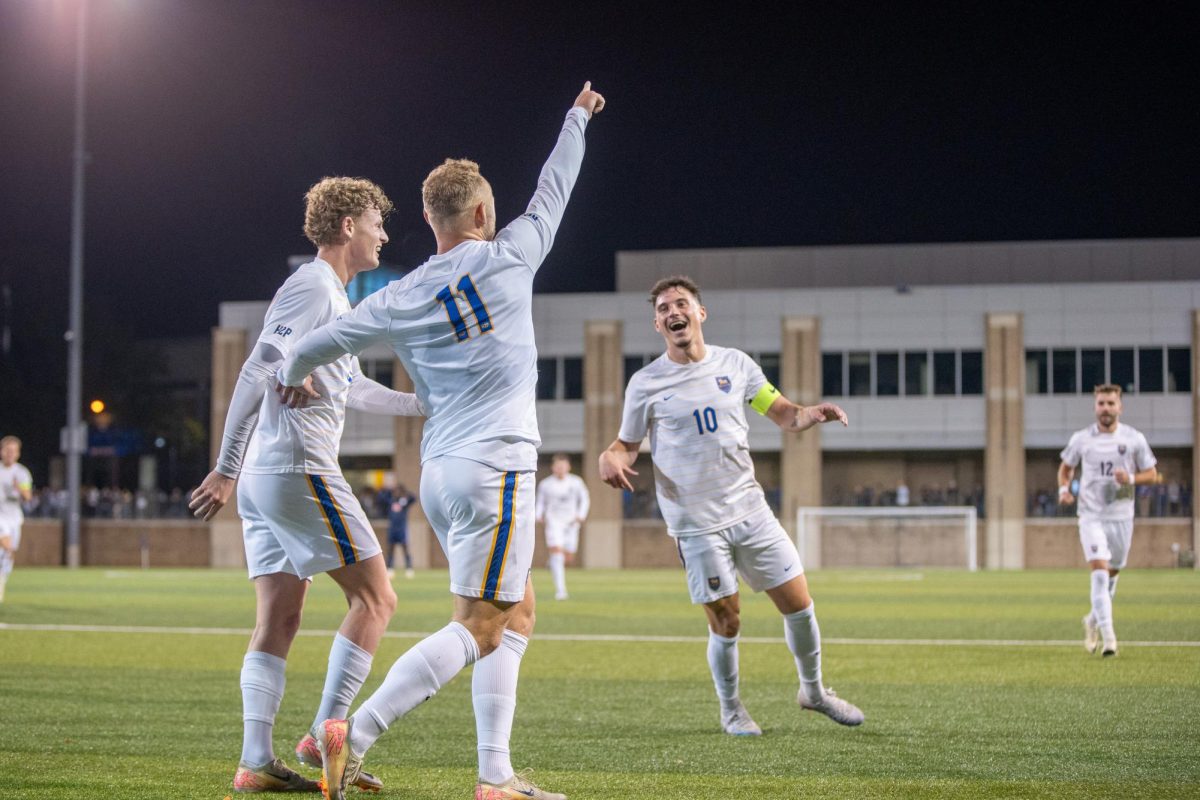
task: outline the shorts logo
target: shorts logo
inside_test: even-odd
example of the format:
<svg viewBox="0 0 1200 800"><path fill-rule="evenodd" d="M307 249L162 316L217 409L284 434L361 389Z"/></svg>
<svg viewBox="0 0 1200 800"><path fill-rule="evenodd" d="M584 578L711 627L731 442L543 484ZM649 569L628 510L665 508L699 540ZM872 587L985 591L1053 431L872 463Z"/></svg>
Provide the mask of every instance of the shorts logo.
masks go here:
<svg viewBox="0 0 1200 800"><path fill-rule="evenodd" d="M732 386L730 379L726 376L719 376L715 378L718 388L723 392L728 394L731 390Z"/></svg>
<svg viewBox="0 0 1200 800"><path fill-rule="evenodd" d="M1118 448L1118 452L1121 456L1125 454L1127 449L1126 445L1119 445Z"/></svg>
<svg viewBox="0 0 1200 800"><path fill-rule="evenodd" d="M1091 545L1091 551L1094 553L1098 551L1098 545Z"/></svg>
<svg viewBox="0 0 1200 800"><path fill-rule="evenodd" d="M292 334L293 330L291 328L284 325L277 325L273 333L280 336L285 337Z"/></svg>
<svg viewBox="0 0 1200 800"><path fill-rule="evenodd" d="M720 586L720 579L719 575L714 577L707 577L707 583L710 589L717 590Z"/></svg>

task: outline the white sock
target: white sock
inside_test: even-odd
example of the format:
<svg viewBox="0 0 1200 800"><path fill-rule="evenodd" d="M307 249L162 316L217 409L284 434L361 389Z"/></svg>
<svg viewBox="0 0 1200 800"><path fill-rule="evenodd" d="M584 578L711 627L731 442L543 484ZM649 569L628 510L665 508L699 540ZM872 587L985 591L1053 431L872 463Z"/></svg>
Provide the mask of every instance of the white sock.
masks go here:
<svg viewBox="0 0 1200 800"><path fill-rule="evenodd" d="M551 573L555 587L556 595L561 595L566 594L565 569L565 561L564 554L560 553L551 553L548 558L548 567Z"/></svg>
<svg viewBox="0 0 1200 800"><path fill-rule="evenodd" d="M722 710L735 706L739 698L739 656L737 636L729 638L718 635L710 629L707 650L707 658L717 694Z"/></svg>
<svg viewBox="0 0 1200 800"><path fill-rule="evenodd" d="M784 615L785 638L789 649L795 658L802 690L809 702L816 702L823 696L820 633L815 613L815 603L800 611Z"/></svg>
<svg viewBox="0 0 1200 800"><path fill-rule="evenodd" d="M1109 577L1108 588L1110 599L1115 599L1115 595L1117 588L1117 582L1119 578L1119 574L1117 575L1112 575Z"/></svg>
<svg viewBox="0 0 1200 800"><path fill-rule="evenodd" d="M431 697L465 667L479 659L478 646L469 631L458 622L451 622L442 629L426 638L404 653L393 665L383 683L362 705L354 714L350 742L352 752L363 756L391 723Z"/></svg>
<svg viewBox="0 0 1200 800"><path fill-rule="evenodd" d="M509 743L516 704L517 687L520 664L529 642L527 638L510 630L505 630L500 646L493 652L476 663L472 683L472 694L477 732L477 744L480 781L493 784L502 784L513 776L514 771L511 765Z"/></svg>
<svg viewBox="0 0 1200 800"><path fill-rule="evenodd" d="M325 683L319 707L312 726L313 731L327 719L343 719L347 717L349 708L370 672L373 656L338 632L331 647Z"/></svg>
<svg viewBox="0 0 1200 800"><path fill-rule="evenodd" d="M241 761L255 767L274 760L272 736L274 722L285 689L285 659L260 651L250 651L245 654L240 680L243 702L244 737Z"/></svg>
<svg viewBox="0 0 1200 800"><path fill-rule="evenodd" d="M1112 622L1112 599L1109 593L1109 576L1106 569L1096 569L1091 571L1091 597L1093 617L1098 627L1111 626Z"/></svg>

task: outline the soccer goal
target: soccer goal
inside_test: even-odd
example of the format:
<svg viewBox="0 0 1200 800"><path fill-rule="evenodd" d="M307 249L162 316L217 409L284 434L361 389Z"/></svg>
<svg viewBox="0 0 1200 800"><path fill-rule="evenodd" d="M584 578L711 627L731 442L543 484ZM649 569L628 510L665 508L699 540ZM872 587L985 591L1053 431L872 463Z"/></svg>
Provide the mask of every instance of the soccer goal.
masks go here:
<svg viewBox="0 0 1200 800"><path fill-rule="evenodd" d="M977 569L977 511L971 506L925 507L803 507L798 510L796 531L797 545L806 568L835 567L940 567Z"/></svg>

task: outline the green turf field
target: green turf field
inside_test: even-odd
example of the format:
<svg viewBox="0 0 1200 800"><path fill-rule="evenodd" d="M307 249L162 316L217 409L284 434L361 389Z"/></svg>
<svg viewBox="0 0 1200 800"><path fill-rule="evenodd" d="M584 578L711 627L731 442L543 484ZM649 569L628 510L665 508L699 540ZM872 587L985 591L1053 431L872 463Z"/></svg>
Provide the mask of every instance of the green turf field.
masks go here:
<svg viewBox="0 0 1200 800"><path fill-rule="evenodd" d="M679 571L571 572L571 601L542 600L534 642L523 663L512 756L516 768L533 767L535 780L576 800L603 798L1128 798L1200 797L1200 576L1189 571L1130 571L1122 577L1115 613L1122 648L1118 659L1090 658L1078 643L1088 592L1087 572L991 573L822 570L809 576L824 637L825 680L868 715L863 727L848 730L794 705L797 679L777 615L763 596L744 597L741 696L766 733L757 740L722 735L705 655L703 614L688 603ZM240 572L23 569L13 574L0 615L0 656L0 784L3 798L197 798L221 800L228 794L242 735L238 673L253 615L253 591ZM470 798L475 778L474 731L467 674L394 726L369 754L367 763L388 785L381 798ZM303 629L289 660L287 691L276 727L276 751L285 756L311 720L321 688L329 639L345 607L335 586L323 577L313 587ZM443 626L450 608L444 571L397 581L400 606L366 689L371 690L412 638ZM130 631L129 627L210 629L206 632ZM31 626L95 626L101 630L35 629ZM548 573L535 571L535 586L548 587Z"/></svg>

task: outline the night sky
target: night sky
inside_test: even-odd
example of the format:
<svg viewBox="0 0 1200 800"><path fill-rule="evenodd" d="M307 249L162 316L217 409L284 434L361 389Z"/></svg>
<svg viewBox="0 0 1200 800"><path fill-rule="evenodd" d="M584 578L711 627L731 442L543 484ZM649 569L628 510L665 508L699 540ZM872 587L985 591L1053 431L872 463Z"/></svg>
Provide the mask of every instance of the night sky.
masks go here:
<svg viewBox="0 0 1200 800"><path fill-rule="evenodd" d="M313 252L301 233L304 191L325 174L365 175L381 184L396 204L384 260L411 268L432 251L433 239L420 217L419 182L446 156L475 158L496 189L501 224L522 212L566 110L586 78L610 105L589 127L587 157L557 243L535 285L540 292L602 291L614 288L614 252L624 249L1200 235L1197 60L1193 46L1200 19L1194 4L1130 4L1114 12L1042 3L800 3L698 14L699 4L484 4L235 0L93 0L91 17L87 128L86 311L90 337L115 316L139 338L204 334L216 322L219 301L268 299L284 277L287 255ZM74 63L74 0L0 0L0 282L11 286L14 306L41 305L34 325L66 324Z"/></svg>

